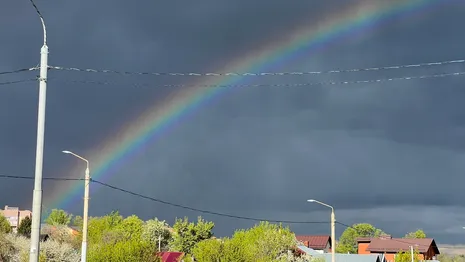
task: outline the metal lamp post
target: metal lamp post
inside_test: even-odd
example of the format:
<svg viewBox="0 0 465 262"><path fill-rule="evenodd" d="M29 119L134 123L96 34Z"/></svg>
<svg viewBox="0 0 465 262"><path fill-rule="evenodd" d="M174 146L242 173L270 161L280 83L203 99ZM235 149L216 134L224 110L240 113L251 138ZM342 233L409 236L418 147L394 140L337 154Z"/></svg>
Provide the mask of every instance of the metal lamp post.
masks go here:
<svg viewBox="0 0 465 262"><path fill-rule="evenodd" d="M61 151L66 154L70 154L86 162L85 179L84 203L83 218L82 240L81 255L81 262L86 262L87 248L88 223L88 214L89 198L89 194L90 174L89 161L81 156L70 151Z"/></svg>
<svg viewBox="0 0 465 262"><path fill-rule="evenodd" d="M335 216L334 208L331 206L322 202L313 199L309 199L308 202L316 203L327 207L330 208L331 208L331 258L332 262L335 262L335 221L336 221Z"/></svg>

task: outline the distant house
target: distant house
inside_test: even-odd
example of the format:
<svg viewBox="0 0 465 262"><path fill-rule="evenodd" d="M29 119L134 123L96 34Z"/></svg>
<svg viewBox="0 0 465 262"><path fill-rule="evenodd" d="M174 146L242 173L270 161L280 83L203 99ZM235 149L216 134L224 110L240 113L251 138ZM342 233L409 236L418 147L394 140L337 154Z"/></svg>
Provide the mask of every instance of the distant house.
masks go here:
<svg viewBox="0 0 465 262"><path fill-rule="evenodd" d="M331 237L328 235L299 235L301 236L296 236L297 241L301 242L304 246L312 249L319 253L327 253L331 252Z"/></svg>
<svg viewBox="0 0 465 262"><path fill-rule="evenodd" d="M415 239L393 238L389 235L385 235L378 238L361 238L357 239L358 245L358 254L383 254L388 262L391 262L395 260L395 255L400 252L405 251L410 251L411 247L417 250L420 254L420 260L434 260L440 253L435 241L431 238L419 239Z"/></svg>
<svg viewBox="0 0 465 262"><path fill-rule="evenodd" d="M17 229L21 222L24 218L28 217L32 218L32 212L28 210L21 210L17 207L13 207L5 206L4 210L0 210L0 213L7 218L14 232L16 232Z"/></svg>

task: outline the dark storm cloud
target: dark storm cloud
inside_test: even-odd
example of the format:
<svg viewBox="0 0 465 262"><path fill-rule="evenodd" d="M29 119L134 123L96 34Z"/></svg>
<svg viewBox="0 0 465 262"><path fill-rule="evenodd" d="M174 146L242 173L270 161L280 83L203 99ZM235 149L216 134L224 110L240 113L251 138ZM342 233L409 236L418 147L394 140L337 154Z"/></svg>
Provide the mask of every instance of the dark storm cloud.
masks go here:
<svg viewBox="0 0 465 262"><path fill-rule="evenodd" d="M338 220L345 223L370 222L397 236L421 226L443 242L454 242L458 239L452 228L445 228L440 214L447 214L448 225L458 224L465 213L463 206L462 174L464 167L462 77L436 80L413 81L333 87L240 89L228 92L191 115L114 172L108 182L145 194L185 205L232 214L286 220L326 221L328 217L326 209L304 202L309 198L316 198L334 205L338 211ZM303 1L290 5L277 1L204 1L200 3L107 1L93 2L37 2L47 20L49 31L50 64L136 71L212 71L244 53L253 50L305 23L315 23L326 14L343 7L334 3L316 4ZM128 87L130 83L173 83L193 80L166 79L60 72L51 70L48 76L58 78L50 81L47 111L47 130L44 175L79 176L76 160L61 156L60 150L67 148L84 153L93 152L148 105L162 99L170 90ZM381 27L361 38L350 38L321 53L305 54L288 65L281 65L281 71L302 71L365 67L436 61L462 58L465 39L457 34L462 21L463 3ZM0 173L33 175L34 167L37 87L35 83L0 87ZM3 3L0 9L0 24L11 24L0 28L2 39L0 70L33 66L38 63L41 40L40 24L28 0ZM135 213L145 218L158 216L171 222L176 215L193 217L199 214L168 207L101 188L92 196L91 213L97 216L118 208L125 214ZM255 82L314 82L330 80L354 80L414 74L418 75L463 70L463 65L434 69L298 78L274 78ZM30 206L32 185L24 181L1 180L0 187L0 204ZM252 222L207 216L218 224L218 234L230 234L233 228L250 226ZM72 84L64 80L91 80L117 82L126 85L108 86ZM293 226L298 233L327 233L327 226ZM46 190L61 185L57 182L47 182ZM27 187L26 193L17 196L17 187ZM70 209L79 213L82 206L78 203ZM1 81L22 77L14 76L0 77ZM408 219L420 213L422 217L412 220ZM35 72L23 75L35 77Z"/></svg>

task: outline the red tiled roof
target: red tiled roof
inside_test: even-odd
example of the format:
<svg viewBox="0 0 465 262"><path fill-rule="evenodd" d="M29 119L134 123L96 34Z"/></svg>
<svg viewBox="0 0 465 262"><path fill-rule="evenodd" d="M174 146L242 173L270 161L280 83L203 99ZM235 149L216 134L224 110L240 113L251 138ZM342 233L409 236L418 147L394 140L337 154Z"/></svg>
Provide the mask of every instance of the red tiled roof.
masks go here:
<svg viewBox="0 0 465 262"><path fill-rule="evenodd" d="M181 252L161 252L157 255L160 256L163 262L177 262L182 258L184 254Z"/></svg>
<svg viewBox="0 0 465 262"><path fill-rule="evenodd" d="M437 246L433 238L415 239L407 239L399 238L385 239L375 238L370 240L371 241L366 250L375 253L381 253L385 252L390 253L396 253L400 251L406 251L410 250L410 246L414 246L420 253L426 253L430 247L433 247L435 254L440 254Z"/></svg>
<svg viewBox="0 0 465 262"><path fill-rule="evenodd" d="M331 244L331 237L327 235L304 235L302 236L296 236L297 240L303 243L308 247L309 247L313 249L318 249L320 250L325 249L329 242L330 246Z"/></svg>

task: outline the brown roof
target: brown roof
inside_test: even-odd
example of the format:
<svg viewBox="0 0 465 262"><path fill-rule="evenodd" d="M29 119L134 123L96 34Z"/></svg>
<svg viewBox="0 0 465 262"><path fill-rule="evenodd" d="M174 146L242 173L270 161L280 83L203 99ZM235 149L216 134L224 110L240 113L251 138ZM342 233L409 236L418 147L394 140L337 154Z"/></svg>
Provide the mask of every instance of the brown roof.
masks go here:
<svg viewBox="0 0 465 262"><path fill-rule="evenodd" d="M305 235L301 236L296 236L296 239L301 242L306 244L306 246L311 248L314 249L325 249L329 241L330 246L331 244L331 237L328 235Z"/></svg>
<svg viewBox="0 0 465 262"><path fill-rule="evenodd" d="M430 247L433 247L435 254L440 254L437 246L433 238L415 239L409 239L397 238L387 239L373 238L370 243L366 250L375 253L381 253L385 252L390 253L396 253L400 251L406 251L410 250L410 246L414 246L420 253L426 253Z"/></svg>
<svg viewBox="0 0 465 262"><path fill-rule="evenodd" d="M357 237L357 242L360 243L370 243L373 238L371 237L359 237L358 239Z"/></svg>

